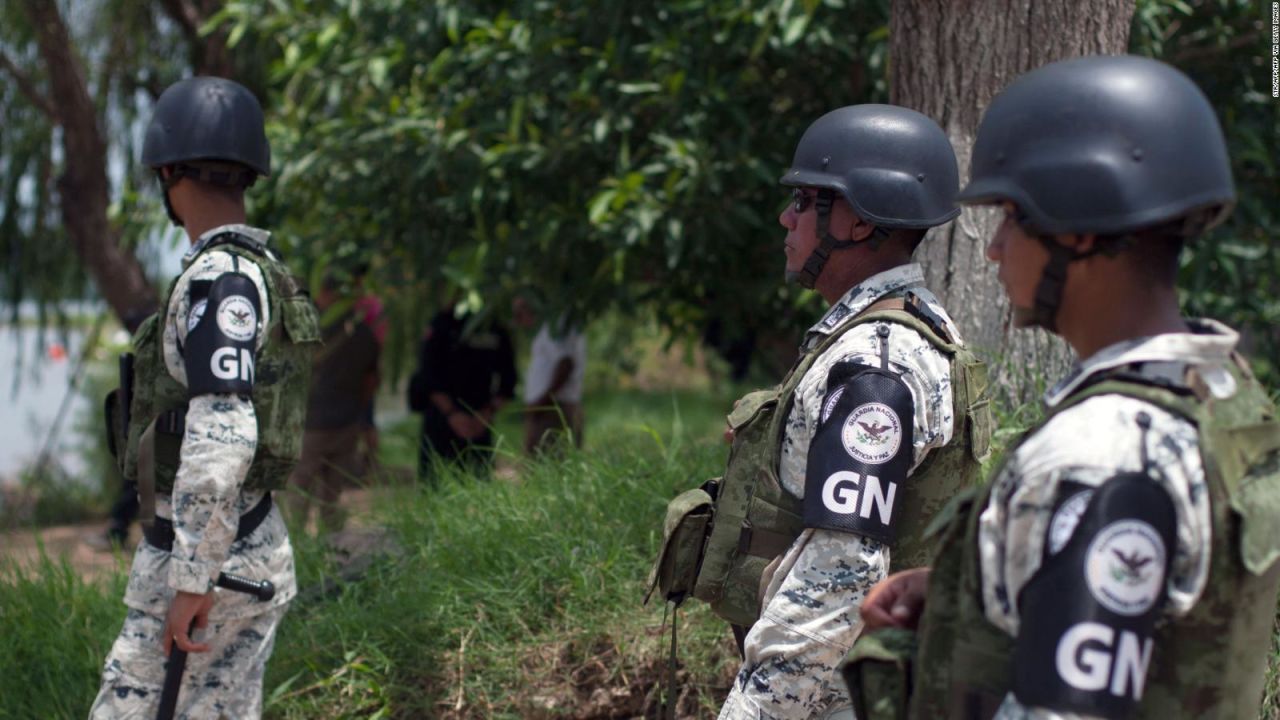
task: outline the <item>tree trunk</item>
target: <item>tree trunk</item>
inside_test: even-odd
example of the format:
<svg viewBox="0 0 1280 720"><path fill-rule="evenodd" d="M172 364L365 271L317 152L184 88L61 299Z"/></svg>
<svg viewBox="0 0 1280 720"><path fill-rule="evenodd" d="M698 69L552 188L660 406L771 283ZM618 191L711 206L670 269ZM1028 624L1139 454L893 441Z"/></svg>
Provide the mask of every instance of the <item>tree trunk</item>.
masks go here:
<svg viewBox="0 0 1280 720"><path fill-rule="evenodd" d="M967 181L972 148L981 114L993 97L1019 75L1058 59L1091 54L1120 54L1126 50L1134 0L897 0L892 3L890 26L890 90L892 103L918 110L937 121L950 138L957 154L962 182ZM1009 400L1026 402L1044 382L1059 378L1070 364L1071 354L1065 343L1043 331L1011 331L1009 304L996 278L996 267L985 259L985 246L998 224L996 210L967 207L956 221L933 231L918 252L930 286L954 315L968 342L992 359L995 381Z"/></svg>
<svg viewBox="0 0 1280 720"><path fill-rule="evenodd" d="M64 172L57 180L60 211L68 234L82 261L93 277L102 297L131 332L158 305L156 293L135 256L120 247L120 231L109 223L108 214L110 187L106 172L106 144L99 125L97 110L88 90L84 68L76 54L64 20L54 0L33 0L25 4L49 78L49 99L63 133Z"/></svg>

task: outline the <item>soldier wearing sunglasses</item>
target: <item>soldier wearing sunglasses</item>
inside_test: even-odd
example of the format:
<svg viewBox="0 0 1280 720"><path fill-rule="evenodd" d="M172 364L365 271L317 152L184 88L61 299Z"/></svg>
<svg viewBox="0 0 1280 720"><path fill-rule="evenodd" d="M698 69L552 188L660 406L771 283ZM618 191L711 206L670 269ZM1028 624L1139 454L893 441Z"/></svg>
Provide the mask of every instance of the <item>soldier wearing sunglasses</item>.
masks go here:
<svg viewBox="0 0 1280 720"><path fill-rule="evenodd" d="M799 360L778 388L746 396L730 417L734 449L716 496L715 519L694 593L744 633L744 662L719 718L853 718L850 701L835 670L860 630L859 605L868 590L892 570L919 566L928 560L922 531L936 510L965 485L975 482L991 429L984 398L985 368L964 347L955 323L924 283L923 271L911 258L928 229L956 218L957 164L951 144L936 123L913 110L885 105L857 105L831 111L808 127L781 182L794 193L778 220L785 229L786 279L819 292L830 307L805 335ZM747 496L746 511L731 506Z"/></svg>

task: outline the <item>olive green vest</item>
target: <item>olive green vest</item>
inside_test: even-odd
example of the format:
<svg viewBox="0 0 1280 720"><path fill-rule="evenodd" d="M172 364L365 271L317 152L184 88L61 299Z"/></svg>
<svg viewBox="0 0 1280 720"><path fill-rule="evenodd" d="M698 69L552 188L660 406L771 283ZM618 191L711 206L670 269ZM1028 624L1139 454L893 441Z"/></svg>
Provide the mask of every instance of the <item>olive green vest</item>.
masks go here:
<svg viewBox="0 0 1280 720"><path fill-rule="evenodd" d="M1097 395L1114 394L1141 399L1195 423L1209 492L1212 524L1209 576L1201 599L1185 617L1163 619L1156 627L1154 650L1143 696L1133 717L1166 720L1173 718L1257 718L1280 582L1280 470L1280 430L1272 403L1243 363L1230 369L1239 389L1230 399L1217 400L1206 392L1155 386L1132 375L1107 377L1078 391L1053 410L1055 414ZM886 718L990 718L1010 688L1014 640L987 620L982 606L978 552L978 522L990 489L958 496L929 531L940 530L940 551L931 575L916 650L907 630L889 629L858 640L845 671L862 720ZM898 681L882 672L893 664L907 679ZM900 700L909 696L909 714Z"/></svg>
<svg viewBox="0 0 1280 720"><path fill-rule="evenodd" d="M742 397L728 418L734 438L725 474L714 489L714 504L707 541L691 594L710 604L714 612L731 623L749 628L761 614L762 577L767 565L786 551L803 530L802 501L784 490L778 477L785 423L793 405L795 390L815 361L847 331L865 323L888 322L915 330L950 360L953 392L954 436L946 447L932 450L924 462L912 473L896 526L896 539L891 550L891 567L896 570L925 564L931 556L922 533L935 512L963 487L978 482L981 462L988 450L992 421L986 396L986 367L966 349L943 338L944 329L936 328L905 308L903 298L890 298L876 303L826 337L818 346L802 355L779 386Z"/></svg>
<svg viewBox="0 0 1280 720"><path fill-rule="evenodd" d="M223 251L261 268L268 295L269 325L264 330L268 339L256 356L254 385L251 397L258 426L258 442L253 460L242 487L246 490L282 489L299 458L313 351L320 340L317 313L309 297L300 290L283 262L234 244L214 242L201 252ZM144 502L144 514L155 509L146 507L147 493L171 494L178 467L185 414L189 398L188 390L169 374L163 358L163 319L177 284L176 279L169 289L161 311L147 318L134 334L133 390L124 452L120 454L123 476L138 483Z"/></svg>

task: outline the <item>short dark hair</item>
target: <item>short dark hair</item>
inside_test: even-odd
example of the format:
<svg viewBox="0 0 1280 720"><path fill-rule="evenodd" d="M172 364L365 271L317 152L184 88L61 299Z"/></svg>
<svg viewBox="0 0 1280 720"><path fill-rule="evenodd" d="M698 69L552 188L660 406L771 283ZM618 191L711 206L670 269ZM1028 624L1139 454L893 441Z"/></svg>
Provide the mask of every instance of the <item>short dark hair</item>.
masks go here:
<svg viewBox="0 0 1280 720"><path fill-rule="evenodd" d="M1114 235L1098 235L1097 242L1111 246L1130 262L1137 276L1145 279L1154 285L1167 288L1175 286L1180 266L1180 257L1187 240L1194 238L1204 232L1209 214L1197 213L1133 232Z"/></svg>
<svg viewBox="0 0 1280 720"><path fill-rule="evenodd" d="M928 232L928 228L900 228L891 230L889 238L890 242L900 244L909 254L913 254Z"/></svg>

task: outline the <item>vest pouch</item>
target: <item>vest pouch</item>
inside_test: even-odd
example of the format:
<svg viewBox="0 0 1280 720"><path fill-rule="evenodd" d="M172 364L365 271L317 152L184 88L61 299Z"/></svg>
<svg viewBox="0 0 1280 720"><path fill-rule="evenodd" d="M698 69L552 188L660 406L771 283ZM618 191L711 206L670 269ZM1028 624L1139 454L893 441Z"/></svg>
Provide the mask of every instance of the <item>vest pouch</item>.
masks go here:
<svg viewBox="0 0 1280 720"><path fill-rule="evenodd" d="M728 569L723 581L719 598L710 602L713 612L733 624L749 628L760 616L764 586L767 582L766 570L772 562L787 551L804 528L798 499L790 509L767 500L766 495L786 494L778 487L778 480L770 475L759 480L759 485L777 489L772 493L756 492L749 501L746 516L736 526L737 532L733 534L733 547L728 557Z"/></svg>
<svg viewBox="0 0 1280 720"><path fill-rule="evenodd" d="M712 516L712 496L702 487L683 492L668 504L662 541L657 558L648 578L644 601L646 605L656 589L662 600L680 604L693 589L702 557Z"/></svg>
<svg viewBox="0 0 1280 720"><path fill-rule="evenodd" d="M120 461L120 449L124 447L123 430L124 424L120 406L121 391L117 388L109 392L105 398L103 406L107 448L112 458L116 460L117 465Z"/></svg>
<svg viewBox="0 0 1280 720"><path fill-rule="evenodd" d="M716 485L714 495L713 519L693 592L695 597L715 607L722 597L730 572L736 562L740 528L747 517L749 505L756 490L757 478L764 473L762 466L770 461L772 449L767 439L771 428L772 411L777 407L777 389L751 392L739 400L727 418L734 437L725 474Z"/></svg>
<svg viewBox="0 0 1280 720"><path fill-rule="evenodd" d="M995 427L995 422L988 394L988 380L986 366L975 358L970 358L955 365L968 406L965 413L970 453L973 459L980 464L987 460L991 447L991 440Z"/></svg>
<svg viewBox="0 0 1280 720"><path fill-rule="evenodd" d="M846 658L841 670L853 700L855 717L861 720L903 720L907 718L912 686L912 674L917 645L917 636L914 631L901 628L884 628L871 633L863 633L857 640Z"/></svg>
<svg viewBox="0 0 1280 720"><path fill-rule="evenodd" d="M281 303L283 314L283 326L288 337L295 343L304 343L319 342L321 338L319 326L319 320L313 304L307 295L299 294L284 299Z"/></svg>
<svg viewBox="0 0 1280 720"><path fill-rule="evenodd" d="M778 393L777 387L752 392L736 401L732 411L726 417L727 423L735 432L745 425L764 407L777 399Z"/></svg>
<svg viewBox="0 0 1280 720"><path fill-rule="evenodd" d="M1223 433L1215 433L1215 445L1224 451L1219 455L1226 478L1239 477L1236 483L1228 482L1226 487L1232 510L1240 522L1239 548L1244 566L1254 576L1264 575L1280 556L1280 426L1273 422L1225 428Z"/></svg>
<svg viewBox="0 0 1280 720"><path fill-rule="evenodd" d="M163 400L157 397L157 388L153 378L168 371L164 368L159 326L159 314L152 314L135 331L132 341L134 350L131 364L130 392L122 394L121 401L128 404L120 406L120 412L128 423L124 430L125 443L120 458L120 468L125 480L135 481L137 477L138 444L143 433L159 412L158 406Z"/></svg>

